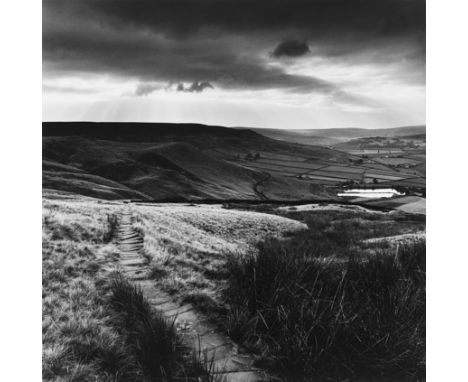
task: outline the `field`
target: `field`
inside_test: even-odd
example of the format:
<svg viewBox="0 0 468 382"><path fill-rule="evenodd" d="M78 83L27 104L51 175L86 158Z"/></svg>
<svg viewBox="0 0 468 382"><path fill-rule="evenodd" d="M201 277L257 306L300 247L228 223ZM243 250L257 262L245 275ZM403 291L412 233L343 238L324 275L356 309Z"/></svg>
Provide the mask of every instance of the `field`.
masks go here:
<svg viewBox="0 0 468 382"><path fill-rule="evenodd" d="M407 158L404 153L392 154L385 152L371 155L366 150L362 151L349 150L348 153L352 155L345 163L331 159L327 160L316 158L297 156L290 156L286 158L259 152L247 158L241 158L234 162L253 169L296 179L308 183L332 186L378 184L387 186L398 185L421 187L425 188L425 171L421 170L426 161Z"/></svg>
<svg viewBox="0 0 468 382"><path fill-rule="evenodd" d="M257 277L279 277L264 272L275 272L270 261L279 261L284 277L302 282L304 274L292 276L295 268L288 268L299 253L307 257L296 263L306 262L308 271L331 276L351 261L366 262L373 257L381 259L383 267L392 267L384 260L394 255L396 242L411 246L425 238L425 220L415 215L396 210L386 212L353 205L319 204L305 206L230 204L211 205L179 203L168 204L126 203L50 193L43 200L43 367L45 380L88 380L92 376L100 380L144 380L152 375L158 380L158 372L145 363L145 354L164 345L155 343L142 352L135 351L135 346L141 339L132 324L122 319L122 314L137 305L159 326L171 345L168 359L160 358L162 367L175 378L183 375L189 380L209 380L211 371L196 363L189 350L183 348L178 339L178 332L145 305L144 298L134 292L129 281L115 275L119 265L119 253L114 240L120 214L125 210L133 216L133 227L143 238L149 276L155 286L182 304L190 303L217 325L220 332L225 333L255 354L256 366L282 378L305 379L312 374L330 379L331 374L360 378L378 373L416 381L422 374L422 331L404 338L403 346L410 346L412 352L398 355L400 361L390 362L388 357L400 354L393 341L379 348L379 353L371 352L361 358L344 361L333 347L312 349L308 340L299 348L284 342L278 350L269 339L273 336L282 342L290 321L280 321L274 325L268 309L278 309L277 303L272 301L258 309L244 310L253 303L245 300L253 290L249 280L249 267L259 267L251 261L264 261L260 256L268 256L270 265L257 270ZM364 346L372 346L373 337L392 335L396 321L390 321L385 333L369 324L365 337L360 334ZM416 322L423 331L419 305L414 312L402 311L394 318ZM329 341L331 322L324 316L321 323L325 331L320 336L314 331L316 346L326 346L320 341ZM265 304L269 291L257 290L256 304ZM296 321L295 335L299 335L309 322L304 315L304 321ZM423 304L423 291L418 283L416 293L418 304ZM305 283L295 293L305 290L315 294L311 285ZM338 359L337 368L326 370L331 359ZM377 299L381 286L369 284ZM349 300L349 314L353 315L355 301ZM362 264L355 274L369 274ZM374 363L375 369L362 367L364 361ZM377 312L359 313L364 321L370 319L367 315ZM273 288L276 281L260 281ZM392 281L386 288L401 288ZM296 314L289 305L283 305L292 314ZM282 260L270 257L281 253ZM380 277L366 281L375 284ZM316 309L324 309L321 302Z"/></svg>
<svg viewBox="0 0 468 382"><path fill-rule="evenodd" d="M402 136L396 137L387 137L379 136L364 138L353 139L336 145L335 148L360 157L366 159L370 159L377 163L380 163L396 171L402 172L415 178L421 179L421 183L425 181L426 143L426 135L424 134Z"/></svg>
<svg viewBox="0 0 468 382"><path fill-rule="evenodd" d="M316 130L306 131L273 131L266 129L264 134L286 141L301 142L305 141L326 147L330 153L346 153L350 156L346 158L331 155L327 158L296 155L282 156L260 151L244 156L237 156L235 163L241 163L250 168L297 179L313 184L328 186L379 184L386 186L398 186L412 188L425 188L425 134L421 128L407 129L390 129L380 132L376 130L371 131L377 136L369 136L370 131L359 129L336 129L336 132L328 130L325 132ZM324 143L324 139L330 139L329 143ZM264 130L256 129L260 134ZM419 134L408 135L412 132Z"/></svg>

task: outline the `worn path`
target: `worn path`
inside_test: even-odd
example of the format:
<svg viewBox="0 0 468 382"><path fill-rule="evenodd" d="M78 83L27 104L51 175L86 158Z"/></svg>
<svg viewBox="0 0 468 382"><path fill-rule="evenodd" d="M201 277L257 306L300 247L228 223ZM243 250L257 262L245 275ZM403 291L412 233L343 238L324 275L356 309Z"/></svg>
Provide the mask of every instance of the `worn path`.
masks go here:
<svg viewBox="0 0 468 382"><path fill-rule="evenodd" d="M219 332L214 325L209 323L208 319L195 310L193 306L189 304L182 305L173 300L168 294L156 288L154 281L149 278L148 274L149 270L148 261L144 255L143 237L132 227L132 212L124 212L121 216L118 234L118 246L120 254L120 264L122 273L140 287L153 309L160 311L164 317L170 320L174 320L178 332L187 346L194 349L197 354L203 355L201 361L212 363L214 373L223 374L225 382L249 382L270 380L264 372L254 367L254 356L247 354L240 354L238 345L225 335Z"/></svg>
<svg viewBox="0 0 468 382"><path fill-rule="evenodd" d="M263 178L254 184L253 189L257 196L259 196L261 200L266 200L270 199L266 196L264 192L259 189L260 186L271 178L271 174L269 173L262 173L265 175L264 178Z"/></svg>

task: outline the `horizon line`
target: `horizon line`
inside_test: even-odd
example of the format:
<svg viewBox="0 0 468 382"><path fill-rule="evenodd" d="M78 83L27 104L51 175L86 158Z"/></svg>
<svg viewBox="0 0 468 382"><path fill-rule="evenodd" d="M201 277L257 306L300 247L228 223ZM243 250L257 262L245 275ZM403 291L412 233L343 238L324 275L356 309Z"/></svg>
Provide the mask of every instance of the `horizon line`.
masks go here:
<svg viewBox="0 0 468 382"><path fill-rule="evenodd" d="M426 124L420 124L402 125L390 127L376 127L372 128L351 126L345 127L327 127L305 128L295 128L291 129L283 128L276 128L248 126L236 126L218 125L208 124L193 122L150 122L128 121L101 121L71 120L69 121L42 121L41 124L48 123L94 123L98 124L101 123L124 124L158 124L181 125L194 125L216 127L230 128L235 129L258 129L281 130L289 131L306 130L322 130L345 129L375 130L396 129L402 128L421 127L426 127Z"/></svg>

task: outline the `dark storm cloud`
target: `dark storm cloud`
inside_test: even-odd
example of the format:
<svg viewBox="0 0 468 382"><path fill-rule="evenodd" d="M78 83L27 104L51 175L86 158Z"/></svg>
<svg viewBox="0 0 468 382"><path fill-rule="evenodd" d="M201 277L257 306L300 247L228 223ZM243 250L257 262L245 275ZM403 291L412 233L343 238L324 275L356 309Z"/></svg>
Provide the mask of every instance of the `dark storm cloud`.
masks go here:
<svg viewBox="0 0 468 382"><path fill-rule="evenodd" d="M206 81L195 81L191 83L191 84L187 86L182 83L177 84L177 91L190 92L194 92L198 93L202 92L207 89L212 89L214 88L212 84Z"/></svg>
<svg viewBox="0 0 468 382"><path fill-rule="evenodd" d="M167 91L175 90L181 92L200 93L207 89L214 89L214 86L210 83L206 81L194 81L194 82L187 84L181 82L175 83L170 83L164 87L159 84L151 83L152 82L138 84L133 95L138 96L147 96L155 91L163 89Z"/></svg>
<svg viewBox="0 0 468 382"><path fill-rule="evenodd" d="M283 68L269 65L268 52L276 46L273 56L297 56L310 50L312 54L349 60L357 59L386 62L393 59L413 63L423 62L425 53L425 2L417 0L280 0L169 0L141 1L137 0L51 1L44 0L43 5L43 57L45 74L52 76L67 73L102 73L139 79L141 83L135 91L135 95L146 95L156 90L154 82L191 84L184 91L200 92L211 86L236 89L279 89L299 93L318 92L351 99L337 85L316 77L290 74ZM405 56L395 55L406 45L410 46ZM300 36L307 44L292 40L287 36Z"/></svg>
<svg viewBox="0 0 468 382"><path fill-rule="evenodd" d="M310 50L306 42L301 41L297 40L287 40L280 43L275 49L272 53L272 56L277 57L281 57L285 56L290 57L296 57L304 55L310 51Z"/></svg>
<svg viewBox="0 0 468 382"><path fill-rule="evenodd" d="M127 0L96 0L94 1L80 1L88 5L88 11L117 20L123 20L127 23L159 30L166 30L181 34L194 32L202 28L210 27L237 32L257 30L295 29L318 33L324 31L333 32L359 32L370 35L390 35L424 30L425 22L425 0L419 0L157 0L151 1Z"/></svg>
<svg viewBox="0 0 468 382"><path fill-rule="evenodd" d="M51 22L44 38L48 40L48 49L44 50L45 69L50 73L58 73L72 69L78 72L110 73L138 78L144 82L164 81L173 83L186 82L193 83L189 88L193 91L201 87L207 88L207 82L221 85L226 88L239 89L260 89L279 88L303 93L313 91L329 92L337 90L334 85L314 77L289 74L277 67L266 66L261 59L246 55L239 56L232 50L228 40L222 39L215 41L211 39L170 39L132 29L126 30L124 34L117 30L89 23L85 25L71 21L67 24L55 24ZM136 92L142 96L147 90L143 87ZM205 84L197 82L196 78L204 78Z"/></svg>

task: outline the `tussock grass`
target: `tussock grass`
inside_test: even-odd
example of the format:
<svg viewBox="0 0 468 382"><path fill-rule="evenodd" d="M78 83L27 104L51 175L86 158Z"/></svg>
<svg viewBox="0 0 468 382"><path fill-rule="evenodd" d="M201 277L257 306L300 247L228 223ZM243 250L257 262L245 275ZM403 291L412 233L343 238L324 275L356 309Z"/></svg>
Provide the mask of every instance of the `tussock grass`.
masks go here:
<svg viewBox="0 0 468 382"><path fill-rule="evenodd" d="M153 311L139 288L131 284L121 276L114 276L110 286L110 304L115 313L116 326L124 330L129 346L131 346L146 374L155 380L170 379L177 369L178 353L182 345L177 337L173 323L169 323L159 314Z"/></svg>
<svg viewBox="0 0 468 382"><path fill-rule="evenodd" d="M214 374L213 363L202 354L197 354L184 346L176 332L174 322L169 322L158 312L153 310L140 289L118 274L112 276L109 287L110 293L109 301L113 314L114 325L121 330L126 339L127 345L135 355L147 378L152 381L186 381L209 382L221 381L222 377Z"/></svg>
<svg viewBox="0 0 468 382"><path fill-rule="evenodd" d="M263 365L297 380L322 377L327 380L342 380L348 378L371 378L397 380L423 380L425 372L425 242L421 241L400 247L397 253L374 250L373 255L361 255L354 246L359 236L349 227L338 224L336 229L317 231L310 227L309 237L303 233L288 242L271 239L259 243L257 252L240 257L231 257L228 267L231 276L224 294L231 307L225 322L228 333L263 356Z"/></svg>

